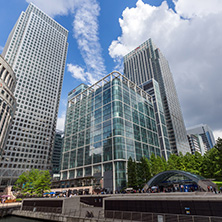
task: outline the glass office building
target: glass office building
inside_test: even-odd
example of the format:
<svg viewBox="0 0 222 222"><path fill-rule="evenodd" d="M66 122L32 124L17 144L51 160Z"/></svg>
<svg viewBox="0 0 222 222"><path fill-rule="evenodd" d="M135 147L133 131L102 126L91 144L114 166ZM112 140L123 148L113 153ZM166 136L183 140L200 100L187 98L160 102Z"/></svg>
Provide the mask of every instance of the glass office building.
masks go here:
<svg viewBox="0 0 222 222"><path fill-rule="evenodd" d="M132 81L139 85L140 85L153 78L158 82L165 116L171 151L176 154L190 152L190 150L187 138L186 133L183 117L172 74L170 70L168 62L159 49L153 43L151 38L143 43L131 52L124 56L124 75Z"/></svg>
<svg viewBox="0 0 222 222"><path fill-rule="evenodd" d="M167 132L167 128L164 111L158 82L156 81L152 78L144 83L139 87L141 87L150 95L151 95L153 100L154 106L155 115L157 123L157 127L159 138L160 146L162 154L167 161L171 153L168 134Z"/></svg>
<svg viewBox="0 0 222 222"><path fill-rule="evenodd" d="M62 182L71 187L75 186L94 185L99 182L101 187L110 191L119 190L126 186L127 178L126 174L127 168L127 160L131 157L139 162L142 156L150 157L151 153L155 153L155 155L161 155L157 131L157 127L152 99L152 97L139 87L118 72L112 72L101 80L88 88L69 100L67 109L64 142L62 162L61 177Z"/></svg>

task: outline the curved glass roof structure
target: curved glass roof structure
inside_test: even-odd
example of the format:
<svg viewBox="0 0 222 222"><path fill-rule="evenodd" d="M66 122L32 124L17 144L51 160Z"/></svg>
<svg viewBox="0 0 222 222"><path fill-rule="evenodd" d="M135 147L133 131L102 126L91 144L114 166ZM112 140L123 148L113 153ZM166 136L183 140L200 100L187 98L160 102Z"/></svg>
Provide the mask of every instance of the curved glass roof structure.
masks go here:
<svg viewBox="0 0 222 222"><path fill-rule="evenodd" d="M165 171L160 173L156 175L148 181L147 185L150 187L151 186L155 186L164 183L174 183L190 181L195 182L197 185L200 180L206 180L204 177L188 172L176 170L171 170L169 171Z"/></svg>

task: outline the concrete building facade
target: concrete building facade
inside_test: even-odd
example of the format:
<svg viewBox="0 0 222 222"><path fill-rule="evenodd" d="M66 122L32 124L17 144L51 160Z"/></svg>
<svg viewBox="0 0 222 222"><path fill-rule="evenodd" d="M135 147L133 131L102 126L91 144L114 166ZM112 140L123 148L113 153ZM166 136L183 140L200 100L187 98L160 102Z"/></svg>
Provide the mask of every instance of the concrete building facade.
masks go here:
<svg viewBox="0 0 222 222"><path fill-rule="evenodd" d="M51 170L51 161L54 139L57 117L59 103L64 72L67 49L67 43L68 31L54 20L47 15L31 3L25 12L22 12L10 34L4 48L2 54L7 62L13 69L16 75L17 81L15 92L15 97L17 101L17 107L8 139L5 152L0 167L0 171L1 185L13 184L21 173L32 168L44 170Z"/></svg>
<svg viewBox="0 0 222 222"><path fill-rule="evenodd" d="M0 54L0 160L4 151L9 132L16 106L16 101L14 96L14 92L16 84L16 80L15 75L12 69L9 64L5 61L3 57Z"/></svg>

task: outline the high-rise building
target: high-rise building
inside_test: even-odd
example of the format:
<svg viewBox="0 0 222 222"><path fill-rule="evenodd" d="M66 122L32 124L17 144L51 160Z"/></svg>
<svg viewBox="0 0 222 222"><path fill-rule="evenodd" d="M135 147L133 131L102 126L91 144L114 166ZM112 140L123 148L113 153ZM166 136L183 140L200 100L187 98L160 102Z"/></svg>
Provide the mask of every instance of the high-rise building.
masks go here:
<svg viewBox="0 0 222 222"><path fill-rule="evenodd" d="M199 124L201 125L192 126L194 127L189 127L187 130L187 134L193 134L200 135L202 138L203 142L207 148L207 150L209 150L214 147L215 143L215 139L213 134L212 131L208 125L204 124Z"/></svg>
<svg viewBox="0 0 222 222"><path fill-rule="evenodd" d="M0 54L0 161L4 150L5 146L8 135L12 121L16 106L16 101L14 96L14 92L16 84L16 80L15 75L12 69L9 65L3 58Z"/></svg>
<svg viewBox="0 0 222 222"><path fill-rule="evenodd" d="M161 156L161 150L160 150L153 102L152 97L134 83L129 80L124 76L117 72L112 72L101 80L86 89L74 97L69 94L70 98L68 102L66 117L64 142L61 171L61 182L63 187L84 186L92 184L106 189L110 191L119 190L126 186L127 178L126 172L127 170L127 162L130 156L137 161L140 161L142 156L149 158L153 152L156 155Z"/></svg>
<svg viewBox="0 0 222 222"><path fill-rule="evenodd" d="M204 144L201 136L197 134L197 135L192 134L188 134L187 137L188 137L188 141L190 146L191 152L193 154L195 154L195 152L199 152L202 155L204 155L207 150L207 148L205 144Z"/></svg>
<svg viewBox="0 0 222 222"><path fill-rule="evenodd" d="M8 139L5 152L1 163L0 176L2 185L12 184L18 177L21 173L32 168L44 170L51 169L51 160L58 109L64 72L67 49L67 41L68 31L54 20L31 3L25 12L22 12L10 34L6 43L2 54L5 59L13 69L16 75L17 80L17 85L15 91L15 97L17 101L17 107Z"/></svg>
<svg viewBox="0 0 222 222"><path fill-rule="evenodd" d="M162 152L162 156L167 160L171 153L171 152L168 135L164 111L163 108L162 100L161 98L159 86L158 82L156 81L152 78L141 85L140 87L144 89L149 95L151 95L153 100L154 106L155 115L157 123L157 127L160 144L161 152Z"/></svg>
<svg viewBox="0 0 222 222"><path fill-rule="evenodd" d="M55 138L54 142L54 146L52 156L52 174L60 174L61 159L63 143L64 136L64 132L60 130L56 130Z"/></svg>
<svg viewBox="0 0 222 222"><path fill-rule="evenodd" d="M184 155L186 152L190 152L186 131L182 114L174 82L173 77L171 72L167 61L158 48L153 44L151 38L129 53L124 57L124 75L132 81L136 83L137 85L141 85L152 78L153 78L158 82L165 115L167 127L168 134L170 143L171 151L177 155L181 151Z"/></svg>

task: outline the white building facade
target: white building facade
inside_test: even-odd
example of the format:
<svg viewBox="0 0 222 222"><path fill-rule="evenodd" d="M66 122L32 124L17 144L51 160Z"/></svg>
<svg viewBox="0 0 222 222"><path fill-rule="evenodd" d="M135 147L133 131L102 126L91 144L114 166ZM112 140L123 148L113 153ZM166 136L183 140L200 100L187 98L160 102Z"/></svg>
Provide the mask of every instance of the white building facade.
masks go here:
<svg viewBox="0 0 222 222"><path fill-rule="evenodd" d="M11 129L7 143L5 153L1 162L0 175L0 181L2 186L13 184L21 173L32 168L44 170L51 169L51 158L58 110L67 52L67 43L68 31L54 20L48 16L34 5L30 4L25 12L22 12L19 18L9 36L2 54L5 59L13 69L16 75L17 81L17 85L15 91L15 97L17 101L17 106Z"/></svg>

